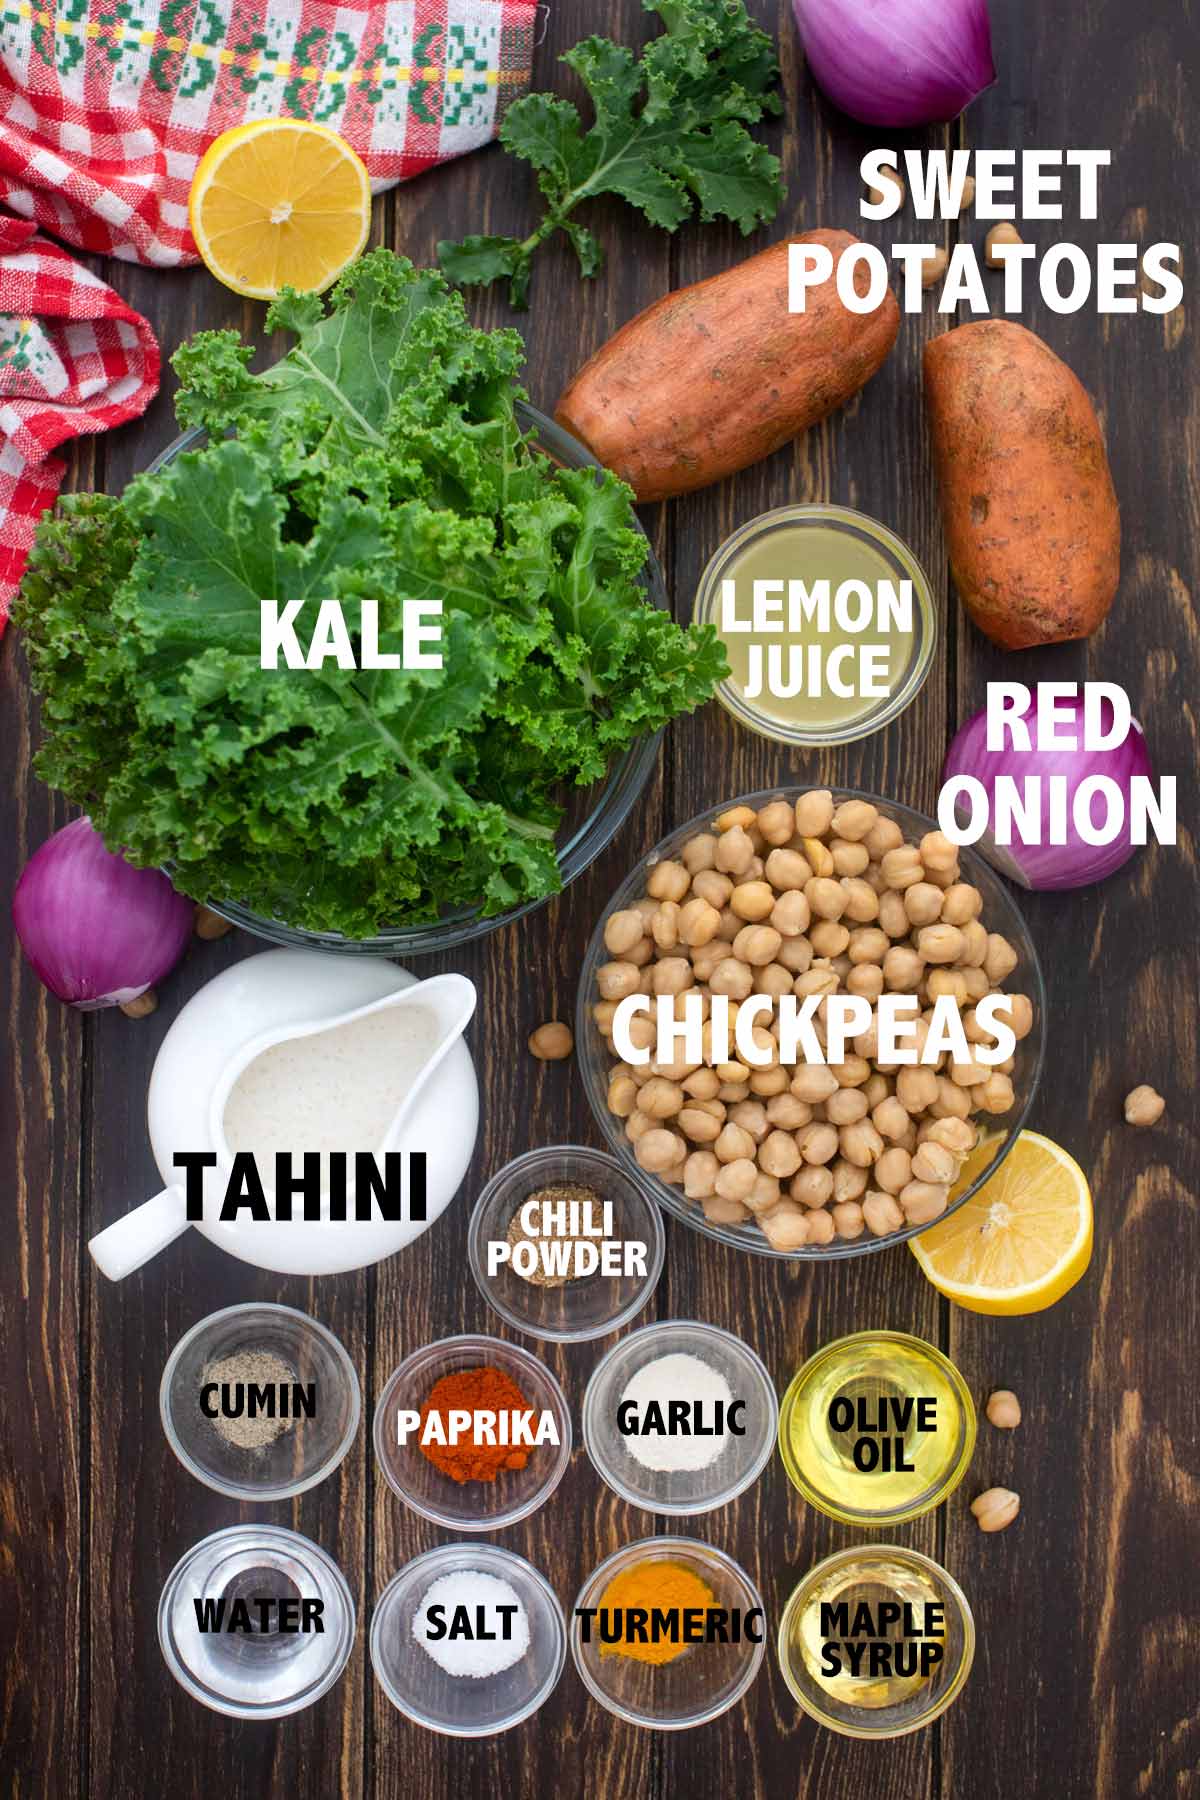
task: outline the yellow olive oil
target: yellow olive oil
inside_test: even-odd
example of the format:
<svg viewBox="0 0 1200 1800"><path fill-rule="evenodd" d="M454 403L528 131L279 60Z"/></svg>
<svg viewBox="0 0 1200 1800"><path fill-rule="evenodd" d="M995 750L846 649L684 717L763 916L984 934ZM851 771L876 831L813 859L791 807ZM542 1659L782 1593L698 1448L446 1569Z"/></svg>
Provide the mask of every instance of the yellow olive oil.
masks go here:
<svg viewBox="0 0 1200 1800"><path fill-rule="evenodd" d="M804 1497L823 1511L847 1522L888 1524L917 1516L940 1502L965 1474L975 1439L975 1415L970 1395L957 1370L937 1349L916 1338L890 1332L864 1332L829 1345L806 1363L790 1385L781 1408L780 1445L787 1472Z"/></svg>
<svg viewBox="0 0 1200 1800"><path fill-rule="evenodd" d="M894 1556L866 1553L861 1561L851 1561L814 1582L805 1596L795 1628L796 1645L808 1676L825 1695L842 1706L876 1711L914 1700L944 1665L947 1624L945 1603L938 1587L922 1567L896 1552Z"/></svg>

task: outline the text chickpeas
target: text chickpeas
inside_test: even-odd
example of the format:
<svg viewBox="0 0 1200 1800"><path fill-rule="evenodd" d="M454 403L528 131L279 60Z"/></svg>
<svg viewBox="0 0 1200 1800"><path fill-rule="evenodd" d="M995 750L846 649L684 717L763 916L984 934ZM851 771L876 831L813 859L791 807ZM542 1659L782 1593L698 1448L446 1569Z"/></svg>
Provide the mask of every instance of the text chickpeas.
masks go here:
<svg viewBox="0 0 1200 1800"><path fill-rule="evenodd" d="M1029 996L1004 988L1020 960L1016 947L988 926L984 895L961 874L957 847L936 830L910 843L899 825L867 800L835 801L830 791L813 789L791 802L778 795L756 811L743 803L724 809L666 858L647 867L644 893L606 919L592 1015L610 1050L607 1102L643 1170L681 1188L713 1224L753 1224L779 1252L898 1232L941 1217L965 1159L979 1139L976 1116L988 1123L1015 1105L1011 1060L998 1067L942 1053L935 1061L899 1064L883 1059L875 1007L885 994L915 995L919 1008L907 1040L921 1049L935 1027L934 1007L945 998L958 1006L968 1046L987 1041L974 1011L985 997L1005 994L994 1015L1022 1040L1035 1022ZM672 1062L625 1063L612 1043L616 1006L632 993L672 997L678 1020L687 996L697 996L704 1020L702 1063L685 1061L680 1038ZM858 997L874 1010L868 1028L854 1036L839 1064L780 1060L778 1001L785 995L825 997L837 992ZM730 1062L716 1061L711 1004L718 995L727 1003L731 1033L744 1006L761 1063L729 1046ZM630 1021L629 1042L654 1056L654 1023L641 1015ZM816 1035L826 1043L820 1007Z"/></svg>

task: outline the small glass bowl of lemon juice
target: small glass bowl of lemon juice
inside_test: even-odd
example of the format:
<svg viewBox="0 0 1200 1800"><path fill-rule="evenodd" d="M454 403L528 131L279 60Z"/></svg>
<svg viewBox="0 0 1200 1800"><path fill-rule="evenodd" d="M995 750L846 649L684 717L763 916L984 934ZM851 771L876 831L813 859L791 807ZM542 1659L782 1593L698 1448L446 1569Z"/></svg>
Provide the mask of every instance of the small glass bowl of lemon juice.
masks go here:
<svg viewBox="0 0 1200 1800"><path fill-rule="evenodd" d="M717 687L717 698L738 722L772 740L794 746L824 746L856 741L886 726L912 703L930 672L937 641L937 616L929 580L913 552L890 528L852 509L825 504L783 506L746 522L719 547L701 577L694 610L695 621L713 624L726 650L732 673Z"/></svg>

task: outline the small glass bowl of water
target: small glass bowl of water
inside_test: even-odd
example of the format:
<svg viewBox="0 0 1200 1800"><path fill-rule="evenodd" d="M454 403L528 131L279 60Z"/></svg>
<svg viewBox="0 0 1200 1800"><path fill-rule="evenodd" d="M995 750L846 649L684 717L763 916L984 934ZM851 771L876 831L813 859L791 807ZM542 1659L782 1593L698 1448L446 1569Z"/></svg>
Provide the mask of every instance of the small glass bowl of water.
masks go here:
<svg viewBox="0 0 1200 1800"><path fill-rule="evenodd" d="M268 1303L247 1303L223 1309L202 1319L178 1342L167 1363L160 1386L160 1412L167 1441L184 1467L205 1485L230 1498L260 1503L290 1498L326 1479L344 1459L357 1432L362 1405L357 1373L340 1342L316 1320L294 1308ZM289 1371L286 1384L263 1360ZM246 1371L243 1380L229 1378L239 1365Z"/></svg>

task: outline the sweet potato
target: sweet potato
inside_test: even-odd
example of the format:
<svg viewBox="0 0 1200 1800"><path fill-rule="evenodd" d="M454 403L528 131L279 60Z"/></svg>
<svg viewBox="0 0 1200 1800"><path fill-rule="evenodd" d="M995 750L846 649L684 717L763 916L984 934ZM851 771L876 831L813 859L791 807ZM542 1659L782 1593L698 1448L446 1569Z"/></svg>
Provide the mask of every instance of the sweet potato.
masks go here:
<svg viewBox="0 0 1200 1800"><path fill-rule="evenodd" d="M788 243L784 240L720 275L666 295L623 326L580 370L558 401L555 418L630 484L640 502L667 498L703 487L762 459L849 400L882 365L897 335L900 310L891 291L872 313L854 314L838 298L834 277L808 290L805 313L788 312ZM825 243L836 259L857 240L843 231L815 230L791 241ZM866 292L866 270L855 271L857 292Z"/></svg>
<svg viewBox="0 0 1200 1800"><path fill-rule="evenodd" d="M962 600L974 622L997 644L1014 649L1084 637L1097 628L1109 610L1119 582L1120 516L1099 423L1088 394L1072 371L1033 333L1012 321L992 320L963 325L931 340L924 352L925 395L952 574Z"/></svg>

